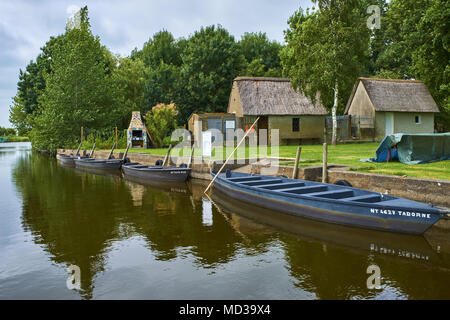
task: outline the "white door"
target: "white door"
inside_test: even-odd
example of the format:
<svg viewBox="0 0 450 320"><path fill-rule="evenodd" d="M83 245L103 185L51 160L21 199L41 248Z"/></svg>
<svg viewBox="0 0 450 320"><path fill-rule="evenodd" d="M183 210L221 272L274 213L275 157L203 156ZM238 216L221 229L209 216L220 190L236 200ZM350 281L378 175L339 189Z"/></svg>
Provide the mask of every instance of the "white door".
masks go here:
<svg viewBox="0 0 450 320"><path fill-rule="evenodd" d="M394 116L392 112L386 112L385 121L385 136L390 135L394 133Z"/></svg>

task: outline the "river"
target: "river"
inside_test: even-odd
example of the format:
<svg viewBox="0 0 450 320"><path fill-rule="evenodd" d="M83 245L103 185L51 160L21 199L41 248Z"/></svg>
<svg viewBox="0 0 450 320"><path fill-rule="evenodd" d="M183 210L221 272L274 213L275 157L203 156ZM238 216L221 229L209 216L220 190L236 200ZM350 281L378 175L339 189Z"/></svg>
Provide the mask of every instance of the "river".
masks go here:
<svg viewBox="0 0 450 320"><path fill-rule="evenodd" d="M212 201L203 195L205 183L194 181L183 184L151 184L123 179L119 173L101 174L62 167L52 158L32 152L29 143L2 143L0 147L0 299L450 299L450 252L437 247L425 237L386 233L338 226L301 219L231 201L216 191L212 193ZM380 272L380 288L368 288L368 280L374 267ZM67 268L75 271L78 277L72 282Z"/></svg>

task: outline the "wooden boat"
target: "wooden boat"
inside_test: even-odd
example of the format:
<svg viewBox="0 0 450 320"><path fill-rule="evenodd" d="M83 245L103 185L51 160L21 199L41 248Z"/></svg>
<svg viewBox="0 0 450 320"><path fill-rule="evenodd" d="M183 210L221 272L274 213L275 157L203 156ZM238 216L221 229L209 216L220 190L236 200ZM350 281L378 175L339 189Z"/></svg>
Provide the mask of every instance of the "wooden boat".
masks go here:
<svg viewBox="0 0 450 320"><path fill-rule="evenodd" d="M90 158L94 151L95 147L95 142L91 153L85 156L80 156L79 153L81 146L81 142L80 144L75 155L71 154L70 155L62 154L56 154L56 158L58 161L60 163L66 166L75 166L75 159L85 159Z"/></svg>
<svg viewBox="0 0 450 320"><path fill-rule="evenodd" d="M315 220L345 225L379 230L412 234L422 234L429 228L441 219L450 219L450 212L445 209L422 203L389 195L379 193L346 186L292 179L281 177L274 177L234 172L228 171L218 175L214 186L228 196L238 200L274 210L282 211L291 214ZM216 172L212 172L213 178Z"/></svg>
<svg viewBox="0 0 450 320"><path fill-rule="evenodd" d="M77 168L83 168L103 170L119 170L124 163L128 162L128 159L126 157L130 144L128 145L125 153L121 159L117 159L113 158L112 153L115 148L116 144L114 144L107 159L84 158L74 159L75 164Z"/></svg>
<svg viewBox="0 0 450 320"><path fill-rule="evenodd" d="M129 163L122 166L122 169L125 176L131 176L143 179L151 180L155 181L176 182L182 182L186 181L191 171L192 170L185 165L181 165L180 167L156 165L144 165L137 163Z"/></svg>

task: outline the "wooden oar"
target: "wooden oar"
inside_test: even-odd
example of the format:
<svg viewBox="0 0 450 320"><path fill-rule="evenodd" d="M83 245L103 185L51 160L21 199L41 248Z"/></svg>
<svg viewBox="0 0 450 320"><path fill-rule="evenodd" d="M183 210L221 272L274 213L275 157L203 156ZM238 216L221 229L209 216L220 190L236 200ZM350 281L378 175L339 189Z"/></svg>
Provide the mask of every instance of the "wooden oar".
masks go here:
<svg viewBox="0 0 450 320"><path fill-rule="evenodd" d="M256 124L260 117L258 117L252 125L247 131L244 136L233 151L228 157L225 162L216 174L215 176L208 186L205 190L204 193L206 193L212 185L229 160L234 154L246 137L251 131Z"/></svg>
<svg viewBox="0 0 450 320"><path fill-rule="evenodd" d="M89 155L89 158L93 158L91 157L93 156L96 145L95 141L91 152Z"/></svg>
<svg viewBox="0 0 450 320"><path fill-rule="evenodd" d="M82 145L82 141L79 145L79 146L76 152L75 156L78 156L79 154L80 149Z"/></svg>
<svg viewBox="0 0 450 320"><path fill-rule="evenodd" d="M117 143L114 143L112 148L107 159L111 159L111 157L115 148L116 144Z"/></svg>
<svg viewBox="0 0 450 320"><path fill-rule="evenodd" d="M163 162L162 166L165 166L167 161L168 161L170 152L172 148L172 145L170 144L166 155Z"/></svg>
<svg viewBox="0 0 450 320"><path fill-rule="evenodd" d="M195 148L195 144L193 144L191 151L190 157L189 160L187 167L187 168L191 168L192 160Z"/></svg>
<svg viewBox="0 0 450 320"><path fill-rule="evenodd" d="M126 150L122 158L122 161L124 161L128 152L129 148L131 144L131 141L127 146Z"/></svg>

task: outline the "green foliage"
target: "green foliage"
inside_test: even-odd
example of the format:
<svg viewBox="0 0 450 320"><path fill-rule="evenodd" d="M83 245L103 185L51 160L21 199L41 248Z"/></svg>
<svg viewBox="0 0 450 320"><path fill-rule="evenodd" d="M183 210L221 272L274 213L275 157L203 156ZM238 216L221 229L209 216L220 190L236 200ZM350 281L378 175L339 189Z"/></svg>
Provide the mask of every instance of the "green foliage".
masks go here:
<svg viewBox="0 0 450 320"><path fill-rule="evenodd" d="M217 27L213 25L203 28L196 32L188 41L185 49L182 54L183 64L181 70L181 82L184 86L178 101L179 111L179 119L180 123L185 123L190 115L194 112L225 112L227 108L229 96L233 80L243 68L245 64L245 59L241 53L232 35L226 30L219 25Z"/></svg>
<svg viewBox="0 0 450 320"><path fill-rule="evenodd" d="M443 130L450 131L450 90L449 86L450 78L450 47L449 43L450 5L449 1L435 0L393 0L388 4L382 0L384 11L381 16L381 29L375 32L371 40L371 52L369 61L369 71L382 77L392 77L408 79L413 78L424 82L438 105L441 111L436 118Z"/></svg>
<svg viewBox="0 0 450 320"><path fill-rule="evenodd" d="M319 92L321 103L330 110L333 104L335 88L338 92L339 108L342 112L354 84L364 67L369 37L365 14L366 7L362 6L360 1L347 1L342 0L332 1L313 1L319 6L319 10L310 12L301 10L295 12L288 21L289 29L285 31L285 39L288 45L281 51L281 57L284 74L289 77L294 88L298 89L307 95L314 102Z"/></svg>
<svg viewBox="0 0 450 320"><path fill-rule="evenodd" d="M106 128L99 130L88 130L88 131L83 139L83 149L91 149L95 142L96 146L96 150L104 150L111 149L115 142L115 128L111 127L112 128ZM118 130L118 136L116 149L125 149L127 146L127 130ZM75 149L79 146L76 142L71 147Z"/></svg>
<svg viewBox="0 0 450 320"><path fill-rule="evenodd" d="M0 126L0 136L4 137L5 136L16 136L16 130L13 128L5 128Z"/></svg>
<svg viewBox="0 0 450 320"><path fill-rule="evenodd" d="M153 107L144 117L146 121L147 127L150 133L158 146L162 146L166 144L164 143L170 142L170 137L173 130L177 128L176 117L178 113L176 106L172 103L173 104L159 104Z"/></svg>
<svg viewBox="0 0 450 320"><path fill-rule="evenodd" d="M112 78L117 91L116 93L118 97L118 107L114 119L119 129L123 129L127 128L130 120L132 111L140 111L144 103L144 89L146 81L146 71L144 63L139 59L122 58L119 62L119 66L113 70Z"/></svg>
<svg viewBox="0 0 450 320"><path fill-rule="evenodd" d="M117 105L117 93L111 72L114 63L111 55L107 55L107 50L101 46L99 38L92 35L87 14L87 6L81 9L81 24L79 28L68 29L64 37L62 46L53 56L51 64L52 73L46 73L44 77L46 81L46 87L39 99L39 114L33 118L30 137L35 147L40 148L60 147L72 144L78 141L79 130L80 126L91 128L100 128L109 126L114 124L115 109Z"/></svg>
<svg viewBox="0 0 450 320"><path fill-rule="evenodd" d="M282 47L282 45L274 41L270 41L267 37L266 33L245 33L242 37L242 39L237 43L248 65L241 75L246 76L258 76L281 77L282 73L279 54Z"/></svg>

